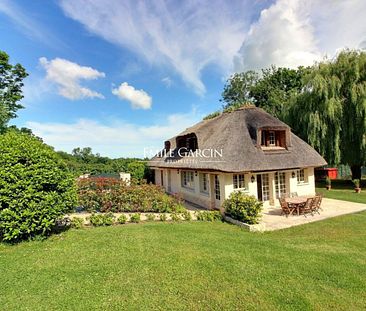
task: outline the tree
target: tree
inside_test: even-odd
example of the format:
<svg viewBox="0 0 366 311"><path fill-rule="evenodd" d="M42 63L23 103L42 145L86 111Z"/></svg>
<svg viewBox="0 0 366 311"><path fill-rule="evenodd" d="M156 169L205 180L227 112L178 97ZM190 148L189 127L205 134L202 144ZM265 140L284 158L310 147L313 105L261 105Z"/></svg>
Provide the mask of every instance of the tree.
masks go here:
<svg viewBox="0 0 366 311"><path fill-rule="evenodd" d="M4 52L0 50L0 132L3 132L7 125L10 119L15 118L17 110L24 107L18 102L23 98L22 91L23 83L23 79L28 75L23 67L19 64L13 65L9 64L9 56Z"/></svg>
<svg viewBox="0 0 366 311"><path fill-rule="evenodd" d="M9 130L0 137L0 240L11 242L27 239L39 235L48 235L54 228L56 220L72 209L76 204L76 196L75 179L68 171L65 165L54 150L33 136L13 130Z"/></svg>
<svg viewBox="0 0 366 311"><path fill-rule="evenodd" d="M246 103L250 103L253 100L250 94L250 90L256 83L258 79L258 74L254 71L246 71L248 72L236 73L229 78L225 84L224 89L222 93L222 97L221 101L225 103L224 108L225 109L242 105Z"/></svg>
<svg viewBox="0 0 366 311"><path fill-rule="evenodd" d="M261 78L250 88L250 95L253 99L253 103L257 106L262 108L271 114L282 120L284 119L285 112L289 107L291 98L300 92L303 86L302 77L303 79L304 74L308 69L301 67L297 69L279 68L272 66L271 68L263 69Z"/></svg>
<svg viewBox="0 0 366 311"><path fill-rule="evenodd" d="M351 167L352 179L361 179L361 166L365 165L366 157L366 51L344 50L335 59L321 62L313 67L307 74L304 79L305 86L302 92L295 98L287 117L288 122L299 135L306 140L322 154L330 164L335 165L342 163L347 164Z"/></svg>

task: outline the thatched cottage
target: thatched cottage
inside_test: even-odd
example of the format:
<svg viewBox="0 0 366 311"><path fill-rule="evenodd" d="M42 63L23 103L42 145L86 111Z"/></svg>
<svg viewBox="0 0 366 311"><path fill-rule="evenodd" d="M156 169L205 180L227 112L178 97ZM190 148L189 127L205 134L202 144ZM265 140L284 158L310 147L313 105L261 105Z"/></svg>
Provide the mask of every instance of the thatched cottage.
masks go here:
<svg viewBox="0 0 366 311"><path fill-rule="evenodd" d="M149 161L149 165L155 172L155 183L164 187L168 193L180 193L186 200L208 208L219 208L225 199L234 191L242 191L254 196L263 201L265 205L278 205L278 197L293 193L300 195L315 195L314 167L326 165L326 161L310 146L291 132L291 128L287 125L259 108L250 106L228 113L224 113L212 119L204 120L165 142L164 149Z"/></svg>

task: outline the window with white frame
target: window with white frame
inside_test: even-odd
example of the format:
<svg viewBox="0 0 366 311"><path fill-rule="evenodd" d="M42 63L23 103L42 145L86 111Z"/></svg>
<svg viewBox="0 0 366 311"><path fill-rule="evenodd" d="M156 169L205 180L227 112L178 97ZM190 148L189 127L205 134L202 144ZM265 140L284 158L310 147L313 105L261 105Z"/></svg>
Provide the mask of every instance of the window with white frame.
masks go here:
<svg viewBox="0 0 366 311"><path fill-rule="evenodd" d="M234 189L244 189L246 188L245 183L245 175L243 174L233 174L233 185Z"/></svg>
<svg viewBox="0 0 366 311"><path fill-rule="evenodd" d="M209 192L208 175L207 173L200 173L199 175L200 191L201 193L208 194Z"/></svg>
<svg viewBox="0 0 366 311"><path fill-rule="evenodd" d="M299 169L301 170L297 170L297 183L300 184L306 183L306 177L305 170L303 169Z"/></svg>
<svg viewBox="0 0 366 311"><path fill-rule="evenodd" d="M192 171L182 171L181 174L181 183L182 187L188 188L190 189L194 189L194 172Z"/></svg>
<svg viewBox="0 0 366 311"><path fill-rule="evenodd" d="M273 131L269 131L269 146L275 146L276 144L275 132Z"/></svg>

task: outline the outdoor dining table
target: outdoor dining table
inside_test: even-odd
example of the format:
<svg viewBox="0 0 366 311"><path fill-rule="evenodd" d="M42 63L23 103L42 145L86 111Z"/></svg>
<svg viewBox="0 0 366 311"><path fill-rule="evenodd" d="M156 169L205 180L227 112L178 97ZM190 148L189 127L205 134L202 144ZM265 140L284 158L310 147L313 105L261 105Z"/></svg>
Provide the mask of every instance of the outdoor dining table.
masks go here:
<svg viewBox="0 0 366 311"><path fill-rule="evenodd" d="M285 199L287 203L289 203L295 206L297 211L297 215L300 215L300 207L306 202L309 197L307 196L298 196L300 197L295 197L287 198Z"/></svg>

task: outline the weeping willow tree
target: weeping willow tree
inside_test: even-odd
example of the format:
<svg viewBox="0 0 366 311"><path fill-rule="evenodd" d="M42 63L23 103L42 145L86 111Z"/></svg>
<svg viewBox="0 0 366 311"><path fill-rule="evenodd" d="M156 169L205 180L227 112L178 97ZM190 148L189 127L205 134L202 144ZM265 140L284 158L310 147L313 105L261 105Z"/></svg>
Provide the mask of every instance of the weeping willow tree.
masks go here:
<svg viewBox="0 0 366 311"><path fill-rule="evenodd" d="M366 51L344 50L334 60L318 63L304 78L304 89L300 94L293 98L293 102L288 111L287 122L292 126L293 130L314 147L326 158L329 164L336 165L341 163L348 164L351 168L353 179L361 179L361 166L365 165L366 159Z"/></svg>

